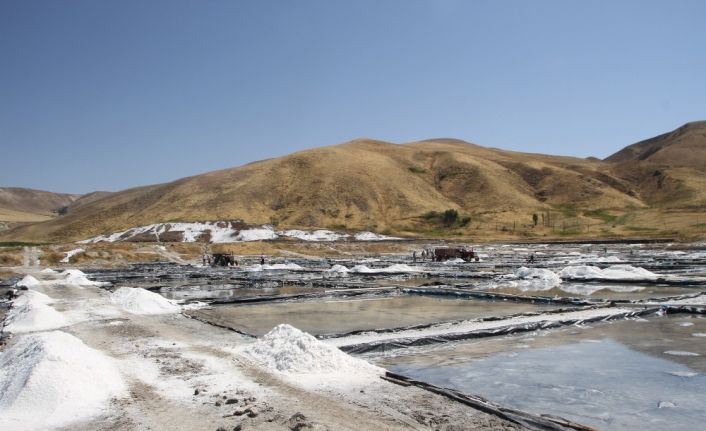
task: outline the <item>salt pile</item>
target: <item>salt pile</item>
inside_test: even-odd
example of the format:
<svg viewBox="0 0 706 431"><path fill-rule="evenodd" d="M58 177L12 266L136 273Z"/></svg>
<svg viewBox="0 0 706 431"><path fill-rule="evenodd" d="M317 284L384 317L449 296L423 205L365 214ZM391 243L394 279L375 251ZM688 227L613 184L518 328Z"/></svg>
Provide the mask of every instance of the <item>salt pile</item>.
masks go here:
<svg viewBox="0 0 706 431"><path fill-rule="evenodd" d="M405 264L394 264L384 268L370 268L365 265L357 265L350 269L350 272L361 273L368 273L372 274L377 273L398 273L419 272L423 269L416 267L411 267Z"/></svg>
<svg viewBox="0 0 706 431"><path fill-rule="evenodd" d="M14 301L13 306L7 313L5 321L5 331L13 333L21 333L47 330L59 328L67 325L68 323L64 315L47 304L51 302L51 298L38 292L27 291Z"/></svg>
<svg viewBox="0 0 706 431"><path fill-rule="evenodd" d="M87 278L86 274L81 271L77 269L70 269L63 271L60 275L63 279L64 283L69 284L81 286L102 286L110 283L104 283L92 281Z"/></svg>
<svg viewBox="0 0 706 431"><path fill-rule="evenodd" d="M285 264L270 264L272 265L267 264L263 265L259 264L256 264L246 268L246 271L254 272L258 272L266 270L303 270L304 268L297 264L291 263Z"/></svg>
<svg viewBox="0 0 706 431"><path fill-rule="evenodd" d="M20 291L20 296L13 300L13 306L16 307L22 306L30 304L49 304L53 302L53 299L47 295L36 291L30 290Z"/></svg>
<svg viewBox="0 0 706 431"><path fill-rule="evenodd" d="M335 241L346 238L350 235L335 232L327 230L317 230L312 232L308 232L300 230L290 230L278 232L279 235L286 237L290 237L295 238L306 241Z"/></svg>
<svg viewBox="0 0 706 431"><path fill-rule="evenodd" d="M450 264L466 263L466 261L460 258L456 258L454 259L450 259L443 262L443 264L449 265Z"/></svg>
<svg viewBox="0 0 706 431"><path fill-rule="evenodd" d="M305 241L333 241L346 240L352 236L342 232L336 232L322 229L310 232L296 229L283 231L275 231L271 225L265 225L240 230L240 223L229 221L212 221L210 222L173 223L161 223L131 228L124 231L101 235L77 242L81 244L104 242L127 241L136 237L153 237L155 242L160 242L160 236L169 233L179 233L182 242L196 242L207 236L211 243L222 243L273 240L282 237L296 238ZM359 241L399 240L400 238L376 234L368 231L355 234L354 238Z"/></svg>
<svg viewBox="0 0 706 431"><path fill-rule="evenodd" d="M161 314L178 313L182 310L180 306L156 293L140 288L121 287L111 294L110 298L112 302L120 306L130 313L148 315Z"/></svg>
<svg viewBox="0 0 706 431"><path fill-rule="evenodd" d="M30 275L26 275L23 279L16 283L17 288L18 287L25 287L30 288L35 287L40 285L40 284L39 280L34 277Z"/></svg>
<svg viewBox="0 0 706 431"><path fill-rule="evenodd" d="M277 233L275 233L271 226L264 226L260 228L247 229L241 230L234 240L245 242L252 241L266 240L277 239L278 237Z"/></svg>
<svg viewBox="0 0 706 431"><path fill-rule="evenodd" d="M64 263L69 263L70 259L75 255L79 253L83 253L85 250L81 248L76 249L72 250L66 252L65 257L59 262Z"/></svg>
<svg viewBox="0 0 706 431"><path fill-rule="evenodd" d="M372 232L366 231L364 232L360 232L354 235L355 240L362 241L374 241L395 240L399 240L403 238L396 237L377 234Z"/></svg>
<svg viewBox="0 0 706 431"><path fill-rule="evenodd" d="M541 268L536 268L520 267L515 273L504 277L505 279L510 280L509 284L522 290L549 290L561 284L562 282L561 278L555 273L549 270Z"/></svg>
<svg viewBox="0 0 706 431"><path fill-rule="evenodd" d="M277 371L284 374L292 375L335 374L337 379L341 377L350 377L382 373L383 370L364 361L348 355L337 348L320 341L311 335L287 324L280 324L256 342L246 347L243 352L264 368Z"/></svg>
<svg viewBox="0 0 706 431"><path fill-rule="evenodd" d="M351 271L346 267L337 263L330 268L326 270L326 272L346 274Z"/></svg>
<svg viewBox="0 0 706 431"><path fill-rule="evenodd" d="M639 267L634 267L630 265L613 265L603 269L593 266L587 266L570 266L565 268L560 271L559 276L564 279L594 279L617 280L651 280L656 279L659 275Z"/></svg>
<svg viewBox="0 0 706 431"><path fill-rule="evenodd" d="M126 395L126 385L110 358L84 344L77 338L61 331L27 335L0 354L0 430L33 430L59 427L100 414L109 404L110 398Z"/></svg>

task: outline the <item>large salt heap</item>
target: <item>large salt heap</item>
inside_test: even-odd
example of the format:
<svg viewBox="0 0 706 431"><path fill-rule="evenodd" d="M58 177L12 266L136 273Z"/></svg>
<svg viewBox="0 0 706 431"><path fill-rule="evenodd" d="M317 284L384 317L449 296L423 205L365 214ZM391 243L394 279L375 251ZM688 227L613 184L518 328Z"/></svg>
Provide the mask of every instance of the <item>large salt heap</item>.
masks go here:
<svg viewBox="0 0 706 431"><path fill-rule="evenodd" d="M67 325L68 323L63 314L57 311L48 304L52 302L51 298L41 293L27 290L22 292L20 296L13 301L13 306L6 314L4 331L15 333L20 333L56 329Z"/></svg>
<svg viewBox="0 0 706 431"><path fill-rule="evenodd" d="M659 277L659 275L640 267L636 267L629 265L612 265L604 269L594 266L570 266L562 269L559 275L564 279L585 279L622 280L628 280L632 281L639 280L653 280Z"/></svg>
<svg viewBox="0 0 706 431"><path fill-rule="evenodd" d="M130 313L148 315L161 314L178 313L182 310L180 306L158 294L141 288L121 287L111 294L111 301Z"/></svg>
<svg viewBox="0 0 706 431"><path fill-rule="evenodd" d="M313 336L287 324L280 324L256 342L246 347L243 352L261 366L269 370L277 371L290 377L295 378L301 383L312 384L331 382L330 376L335 373L337 383L347 379L351 380L374 377L385 371L366 362L348 355L337 348L318 340Z"/></svg>
<svg viewBox="0 0 706 431"><path fill-rule="evenodd" d="M111 398L126 395L126 386L120 374L110 358L87 346L77 338L61 331L25 335L0 355L0 429L20 431L59 427L100 414L108 405Z"/></svg>

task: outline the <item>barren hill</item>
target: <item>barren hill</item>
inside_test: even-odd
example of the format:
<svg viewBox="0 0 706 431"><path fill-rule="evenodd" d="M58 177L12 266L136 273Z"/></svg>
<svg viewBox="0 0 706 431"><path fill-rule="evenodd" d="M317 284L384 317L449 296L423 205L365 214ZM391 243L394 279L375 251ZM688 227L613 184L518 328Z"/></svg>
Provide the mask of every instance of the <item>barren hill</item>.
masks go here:
<svg viewBox="0 0 706 431"><path fill-rule="evenodd" d="M31 189L10 187L0 187L0 222L16 223L44 221L53 217L59 209L69 206L78 199L80 195L56 193Z"/></svg>
<svg viewBox="0 0 706 431"><path fill-rule="evenodd" d="M630 145L604 160L615 165L612 171L617 176L633 184L640 190L642 199L649 205L688 206L703 206L706 202L706 181L704 177L706 170L706 121L688 123L673 131Z"/></svg>
<svg viewBox="0 0 706 431"><path fill-rule="evenodd" d="M72 205L66 215L49 221L19 228L3 235L7 239L54 241L76 240L159 222L223 220L241 220L248 224L273 224L281 228L315 228L360 229L400 234L433 233L435 216L448 209L454 209L471 220L482 221L486 224L511 223L514 232L516 219L525 224L539 213L550 218L545 225L557 231L552 210L575 224L579 232L590 228L591 218L614 221L618 214L647 210L649 206L698 208L706 206L706 182L695 164L677 163L683 151L697 151L705 123L693 123L674 132L629 147L605 161L514 152L487 148L454 139L435 139L405 144L394 144L375 140L361 139L338 145L307 150L280 157L182 179L173 182L131 189L116 193L91 195ZM456 225L456 234L470 233L471 225ZM673 157L661 164L651 160L660 154ZM654 221L646 216L643 226L647 226ZM606 233L620 222L611 222Z"/></svg>
<svg viewBox="0 0 706 431"><path fill-rule="evenodd" d="M618 163L633 161L646 161L672 167L686 167L706 171L706 120L687 124L675 130L631 145L606 158L607 162Z"/></svg>

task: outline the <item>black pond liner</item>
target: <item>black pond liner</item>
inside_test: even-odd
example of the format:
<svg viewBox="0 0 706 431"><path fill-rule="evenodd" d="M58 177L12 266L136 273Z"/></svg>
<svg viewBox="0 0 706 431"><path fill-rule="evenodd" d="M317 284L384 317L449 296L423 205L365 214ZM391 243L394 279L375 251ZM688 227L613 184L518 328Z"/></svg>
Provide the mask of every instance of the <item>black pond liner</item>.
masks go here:
<svg viewBox="0 0 706 431"><path fill-rule="evenodd" d="M443 334L409 338L402 338L341 346L338 349L350 354L361 354L373 352L384 352L389 350L445 343L449 342L508 335L573 325L580 325L595 322L639 317L657 312L660 307L654 307L640 310L630 311L607 316L600 316L584 319L568 319L564 320L532 322L523 324L502 326L495 328L471 331L472 332ZM570 311L578 311L577 309L565 310L554 310L542 313L534 313L535 315L542 314L551 314ZM502 318L479 319L475 321L504 320L515 316L507 316ZM359 331L363 332L395 332L393 331ZM530 312L523 315L532 315ZM406 328L410 329L422 329L420 328Z"/></svg>
<svg viewBox="0 0 706 431"><path fill-rule="evenodd" d="M479 299L491 301L508 301L532 303L558 304L580 306L587 306L598 305L610 302L603 300L590 300L578 298L566 297L557 298L540 296L529 296L498 293L493 293L477 290L465 290L454 288L403 288L404 293L421 295L438 296L447 296L459 298L466 298Z"/></svg>
<svg viewBox="0 0 706 431"><path fill-rule="evenodd" d="M576 423L558 416L542 414L538 415L503 406L476 395L468 395L452 389L437 386L421 381L415 380L399 374L387 371L383 379L390 382L404 386L414 386L438 394L455 401L469 406L477 410L493 415L524 427L531 430L542 431L598 431L595 428Z"/></svg>

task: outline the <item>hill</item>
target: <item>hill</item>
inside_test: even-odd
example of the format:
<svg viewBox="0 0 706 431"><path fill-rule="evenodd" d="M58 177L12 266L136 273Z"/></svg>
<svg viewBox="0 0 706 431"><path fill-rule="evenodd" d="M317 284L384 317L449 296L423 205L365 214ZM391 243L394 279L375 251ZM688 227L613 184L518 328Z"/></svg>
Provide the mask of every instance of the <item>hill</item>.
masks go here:
<svg viewBox="0 0 706 431"><path fill-rule="evenodd" d="M640 191L641 197L647 205L670 206L703 206L706 202L706 182L703 177L706 170L706 121L688 123L670 132L631 145L604 159L614 165L612 171L614 175L632 184Z"/></svg>
<svg viewBox="0 0 706 431"><path fill-rule="evenodd" d="M672 167L683 167L706 171L706 121L688 123L675 130L631 145L604 159L612 163L622 163L632 161L644 161Z"/></svg>
<svg viewBox="0 0 706 431"><path fill-rule="evenodd" d="M404 144L395 144L369 139L361 139L338 145L301 151L282 157L185 178L169 183L146 186L113 193L92 194L73 202L65 215L48 221L18 228L4 234L4 239L60 242L78 240L160 222L189 222L223 220L239 220L249 225L272 224L279 228L330 228L340 230L367 230L398 235L489 237L498 232L509 232L523 236L586 234L594 235L675 234L676 223L671 230L661 211L686 208L697 213L684 217L684 222L699 226L698 213L706 205L706 181L699 164L705 153L701 148L705 123L691 123L673 132L628 147L605 160L553 156L491 149L455 139L440 138ZM451 223L444 218L444 211L457 210ZM699 153L691 158L685 154Z"/></svg>
<svg viewBox="0 0 706 431"><path fill-rule="evenodd" d="M56 193L31 189L11 187L0 187L0 229L18 224L45 221L55 217L60 210L72 204L78 199L80 195Z"/></svg>

